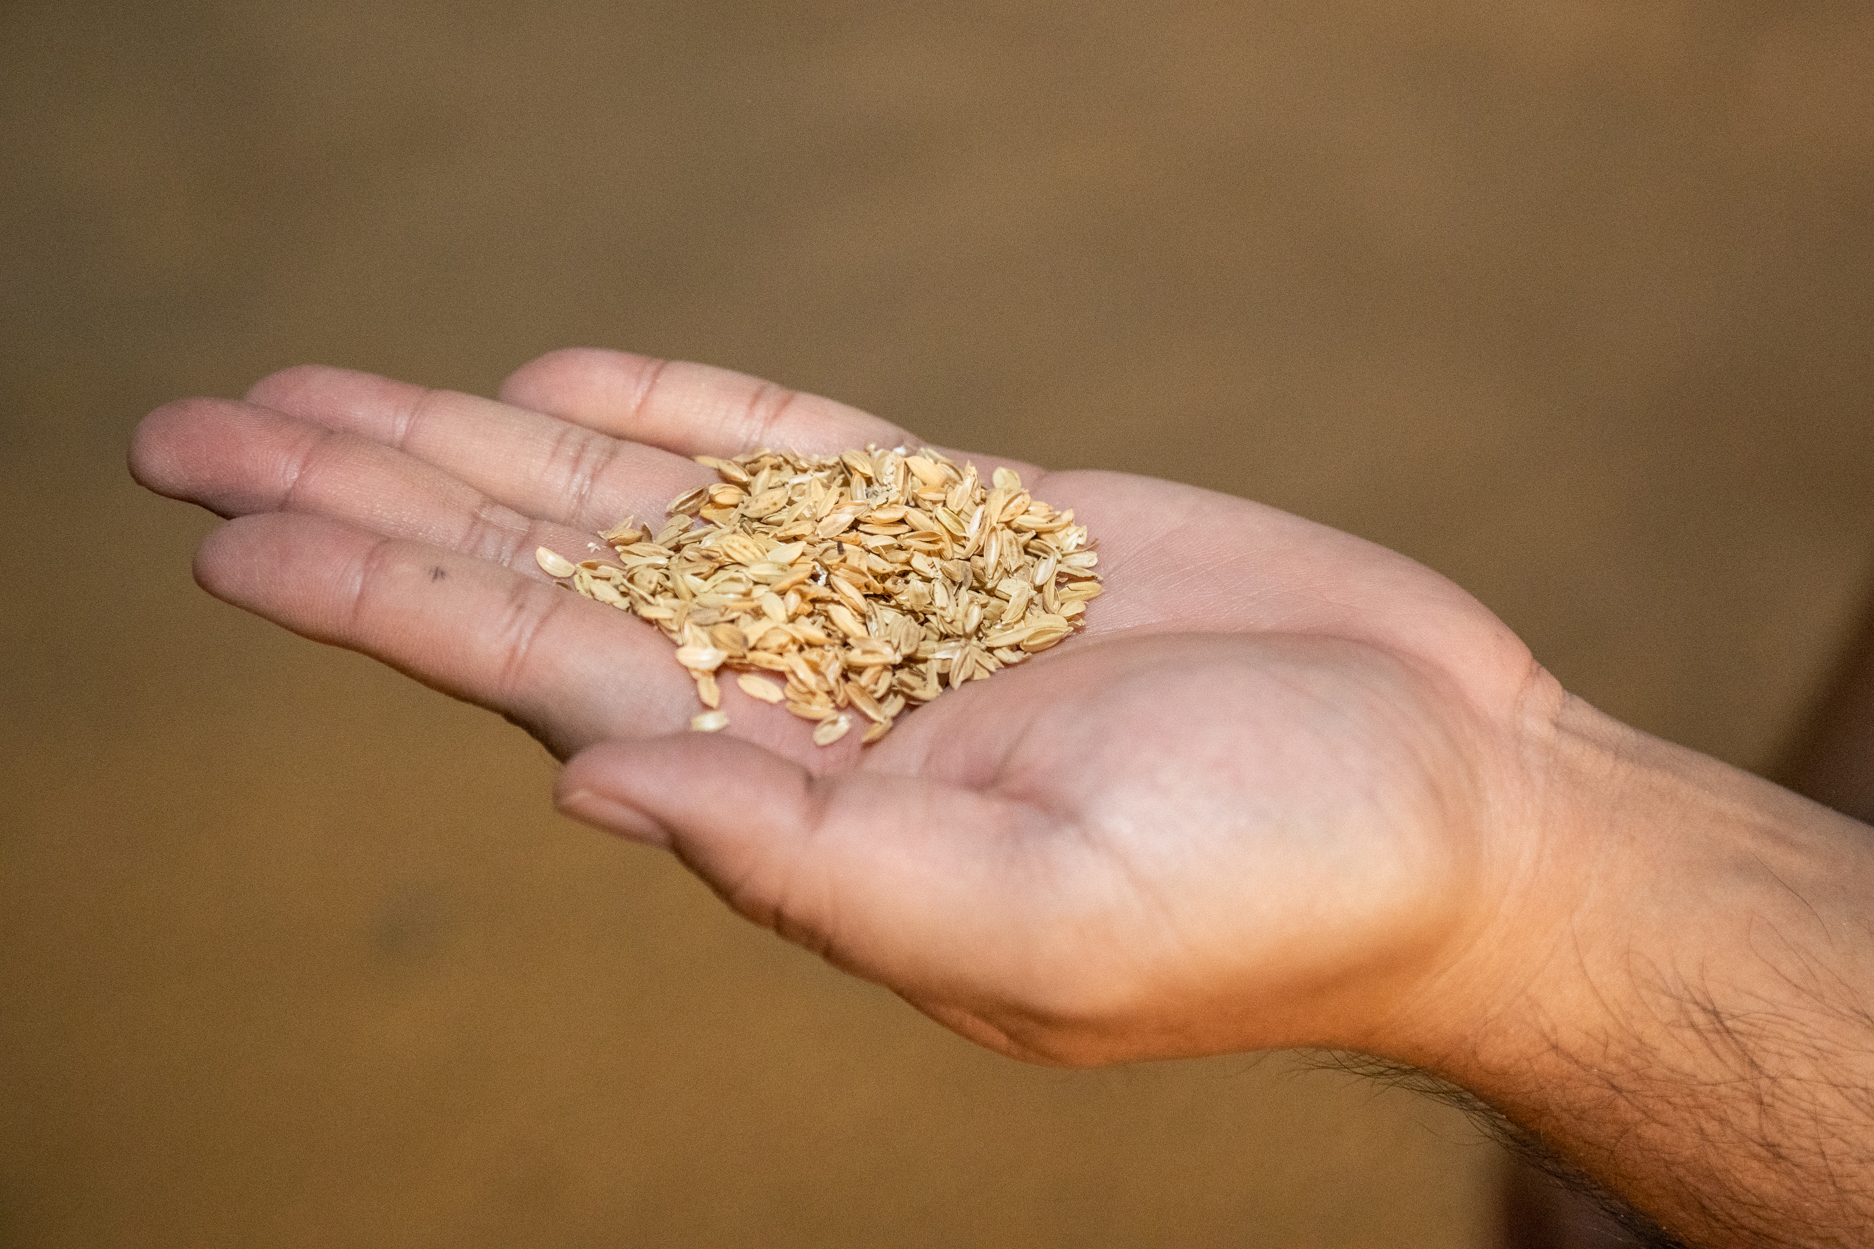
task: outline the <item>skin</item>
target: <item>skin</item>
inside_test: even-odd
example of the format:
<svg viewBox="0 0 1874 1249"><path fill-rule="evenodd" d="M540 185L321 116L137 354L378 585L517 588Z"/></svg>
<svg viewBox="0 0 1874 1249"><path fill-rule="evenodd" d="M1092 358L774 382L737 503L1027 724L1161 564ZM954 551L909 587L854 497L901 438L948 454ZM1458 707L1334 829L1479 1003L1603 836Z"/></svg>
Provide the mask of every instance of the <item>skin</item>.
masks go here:
<svg viewBox="0 0 1874 1249"><path fill-rule="evenodd" d="M982 472L1009 463L1039 498L1074 511L1097 539L1107 593L1089 606L1087 630L1038 658L919 708L876 746L813 747L807 724L724 683L725 732L687 733L695 697L667 642L643 621L553 587L533 563L540 544L577 559L623 515L660 519L665 501L714 475L688 459L771 446L814 452L920 440L858 410L717 369L574 349L523 366L491 401L330 368L295 368L260 381L242 402L193 398L158 409L139 427L130 462L139 482L233 518L202 544L195 572L208 591L309 637L359 650L523 725L564 761L557 801L572 816L675 853L741 914L884 986L963 1036L1020 1059L1074 1065L1300 1046L1354 1049L1423 1067L1472 1089L1667 1227L1710 1244L1849 1244L1874 1208L1853 1141L1868 1142L1869 993L1874 944L1860 915L1874 888L1866 828L1740 772L1625 728L1567 695L1502 623L1448 580L1386 549L1245 500L1122 473L1056 472L971 454Z"/></svg>

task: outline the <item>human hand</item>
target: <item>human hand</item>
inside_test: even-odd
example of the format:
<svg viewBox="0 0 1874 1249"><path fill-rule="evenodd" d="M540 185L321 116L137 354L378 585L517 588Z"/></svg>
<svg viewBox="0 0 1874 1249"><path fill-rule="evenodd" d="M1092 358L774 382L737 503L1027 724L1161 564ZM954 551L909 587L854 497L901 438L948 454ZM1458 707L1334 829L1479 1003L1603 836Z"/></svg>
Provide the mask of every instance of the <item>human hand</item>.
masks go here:
<svg viewBox="0 0 1874 1249"><path fill-rule="evenodd" d="M813 747L806 724L725 684L726 733L684 733L695 697L665 638L636 617L552 587L532 560L537 545L572 555L625 514L655 520L667 500L714 476L686 457L774 446L812 452L915 441L875 417L715 369L573 350L524 366L494 402L332 369L293 369L261 381L243 403L192 399L157 410L138 429L131 466L142 483L235 518L203 542L196 575L209 591L313 638L355 648L523 724L561 758L560 804L581 819L674 851L743 914L882 984L964 1035L1016 1057L1076 1064L1303 1045L1360 1049L1424 1066L1470 1088L1639 1207L1699 1243L1833 1244L1874 1217L1867 1164L1874 941L1864 917L1874 878L1868 829L1731 768L1623 727L1565 695L1502 624L1452 584L1395 553L1251 502L1120 473L1020 471L1038 498L1073 510L1099 542L1106 592L1088 608L1086 630L1031 660L912 711L876 746Z"/></svg>
<svg viewBox="0 0 1874 1249"><path fill-rule="evenodd" d="M1240 498L1130 475L1017 468L1037 497L1073 510L1098 542L1107 593L1089 607L1087 630L1025 665L967 685L910 714L877 746L813 747L806 724L725 684L731 728L716 736L681 731L695 708L690 680L647 623L549 586L532 561L537 545L580 558L596 533L628 514L655 521L669 498L714 477L687 457L735 454L763 444L811 452L918 441L870 415L718 370L604 352L570 350L526 365L502 389L503 404L328 368L292 369L259 382L244 402L192 399L157 410L138 431L131 466L145 485L236 518L202 544L196 574L208 590L310 637L352 647L521 723L568 763L559 790L571 814L675 851L743 914L898 992L963 1035L1016 1056L1077 1063L1309 1044L1388 1049L1395 1021L1467 960L1531 855L1525 723L1551 714L1558 694L1511 632L1458 588L1403 556Z"/></svg>

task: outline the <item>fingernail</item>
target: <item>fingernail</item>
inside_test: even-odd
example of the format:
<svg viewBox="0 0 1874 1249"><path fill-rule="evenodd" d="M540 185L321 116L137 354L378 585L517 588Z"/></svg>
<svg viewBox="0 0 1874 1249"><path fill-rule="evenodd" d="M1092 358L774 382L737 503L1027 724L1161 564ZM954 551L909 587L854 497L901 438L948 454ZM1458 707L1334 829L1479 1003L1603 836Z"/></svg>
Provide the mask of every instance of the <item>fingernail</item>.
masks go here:
<svg viewBox="0 0 1874 1249"><path fill-rule="evenodd" d="M558 800L558 809L573 818L630 840L667 849L671 843L668 831L661 825L633 807L591 791L580 790L565 795Z"/></svg>

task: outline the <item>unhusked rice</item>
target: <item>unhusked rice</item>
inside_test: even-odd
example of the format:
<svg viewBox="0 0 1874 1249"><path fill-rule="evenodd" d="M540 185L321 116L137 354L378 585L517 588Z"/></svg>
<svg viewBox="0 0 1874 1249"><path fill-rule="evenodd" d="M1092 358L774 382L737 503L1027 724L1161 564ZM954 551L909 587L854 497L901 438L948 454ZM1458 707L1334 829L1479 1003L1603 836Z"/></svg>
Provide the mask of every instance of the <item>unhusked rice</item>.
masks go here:
<svg viewBox="0 0 1874 1249"><path fill-rule="evenodd" d="M627 610L654 624L672 641L707 710L691 722L701 732L725 727L717 673L731 671L740 689L814 723L814 742L830 746L863 718L865 744L879 740L906 709L1048 649L1082 627L1087 603L1102 592L1086 527L1029 494L1014 471L997 468L985 486L972 463L960 466L936 451L869 447L826 458L763 450L730 459L698 456L720 479L673 499L655 536L629 519L603 534L618 562L568 560L543 547L536 553L540 568L590 598Z"/></svg>

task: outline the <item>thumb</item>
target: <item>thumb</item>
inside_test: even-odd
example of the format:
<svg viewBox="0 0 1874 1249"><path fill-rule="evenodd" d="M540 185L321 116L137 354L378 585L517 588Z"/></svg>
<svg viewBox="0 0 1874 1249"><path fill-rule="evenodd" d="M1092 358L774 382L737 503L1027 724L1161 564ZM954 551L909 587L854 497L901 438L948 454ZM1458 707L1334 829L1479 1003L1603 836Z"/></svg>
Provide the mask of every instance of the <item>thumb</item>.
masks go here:
<svg viewBox="0 0 1874 1249"><path fill-rule="evenodd" d="M598 744L569 761L558 782L558 804L565 813L606 830L671 849L738 912L854 973L893 988L951 1026L1001 1049L1009 1046L960 1024L950 1005L969 1011L1027 997L1023 984L1036 976L1037 938L1047 893L1060 887L1035 858L1046 817L1027 804L925 779L863 771L823 777L752 743L724 736L688 733Z"/></svg>

